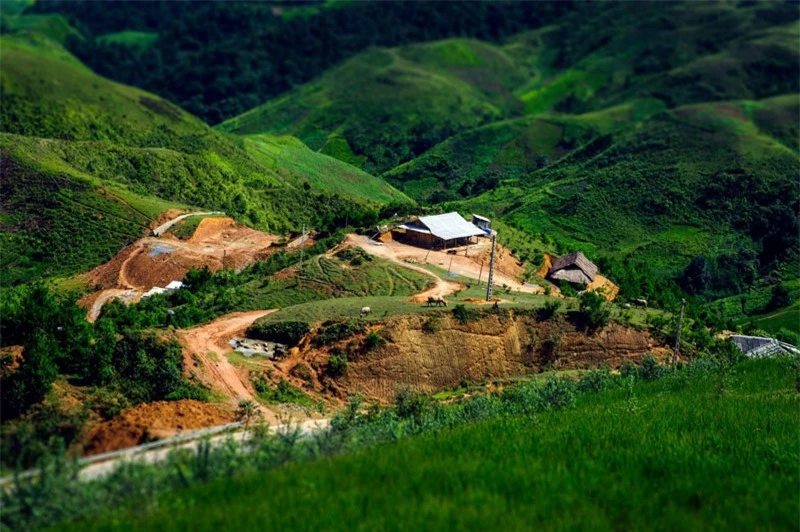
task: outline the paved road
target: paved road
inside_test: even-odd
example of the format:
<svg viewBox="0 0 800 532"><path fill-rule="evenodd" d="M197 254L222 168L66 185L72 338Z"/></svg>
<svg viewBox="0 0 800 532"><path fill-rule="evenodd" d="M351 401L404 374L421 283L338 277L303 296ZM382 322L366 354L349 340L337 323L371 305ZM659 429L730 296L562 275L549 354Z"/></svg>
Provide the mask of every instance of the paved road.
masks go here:
<svg viewBox="0 0 800 532"><path fill-rule="evenodd" d="M160 236L168 230L174 225L179 222L189 217L194 216L224 215L226 213L219 211L215 211L211 212L197 212L181 215L169 221L154 229L152 232L154 236Z"/></svg>

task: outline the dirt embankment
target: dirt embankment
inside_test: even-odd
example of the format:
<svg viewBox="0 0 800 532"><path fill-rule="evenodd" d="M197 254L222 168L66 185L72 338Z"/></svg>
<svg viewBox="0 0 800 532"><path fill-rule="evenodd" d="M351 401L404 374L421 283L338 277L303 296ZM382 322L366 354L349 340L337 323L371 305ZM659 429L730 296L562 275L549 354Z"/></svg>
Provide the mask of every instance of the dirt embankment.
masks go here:
<svg viewBox="0 0 800 532"><path fill-rule="evenodd" d="M162 401L139 405L123 412L111 420L98 424L90 430L83 454L92 455L135 446L152 440L164 438L176 435L183 431L225 424L235 421L234 412L224 410L211 404L193 400L182 400L168 402Z"/></svg>
<svg viewBox="0 0 800 532"><path fill-rule="evenodd" d="M618 367L626 360L637 362L647 353L663 356L662 349L648 333L613 323L602 330L592 334L579 330L567 320L538 321L532 317L511 315L487 316L463 324L453 319L450 313L443 313L431 321L429 316L409 316L392 319L373 328L387 341L372 351L352 347L360 342L351 338L323 351L306 347L293 355L278 368L291 376L303 365L313 372L304 379L321 392L328 392L343 398L349 393L360 392L379 400L390 400L399 388L406 387L425 393L431 393L455 386L464 380L473 381L539 372L545 369L582 369L595 368L605 364L613 368ZM347 372L341 377L333 378L326 375L328 352L332 349L349 351Z"/></svg>

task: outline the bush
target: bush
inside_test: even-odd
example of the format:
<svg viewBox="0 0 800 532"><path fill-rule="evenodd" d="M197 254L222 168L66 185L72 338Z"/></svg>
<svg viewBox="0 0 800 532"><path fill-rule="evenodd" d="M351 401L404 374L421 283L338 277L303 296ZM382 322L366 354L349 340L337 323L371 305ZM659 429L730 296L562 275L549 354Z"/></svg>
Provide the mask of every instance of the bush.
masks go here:
<svg viewBox="0 0 800 532"><path fill-rule="evenodd" d="M619 369L621 377L626 378L630 376L638 376L638 372L637 368L635 364L629 360L625 360Z"/></svg>
<svg viewBox="0 0 800 532"><path fill-rule="evenodd" d="M395 403L396 407L395 411L398 417L402 419L413 419L417 421L421 420L422 415L428 405L429 401L427 397L414 391L409 388L402 388L395 394Z"/></svg>
<svg viewBox="0 0 800 532"><path fill-rule="evenodd" d="M468 321L476 319L479 317L479 312L473 309L469 309L462 304L458 304L453 308L452 313L455 319L461 323L464 324L468 323Z"/></svg>
<svg viewBox="0 0 800 532"><path fill-rule="evenodd" d="M770 299L764 310L769 311L777 310L791 305L793 301L789 291L783 284L778 284L773 287Z"/></svg>
<svg viewBox="0 0 800 532"><path fill-rule="evenodd" d="M440 320L438 316L430 316L422 326L422 330L427 333L431 334L435 333L439 331L441 325Z"/></svg>
<svg viewBox="0 0 800 532"><path fill-rule="evenodd" d="M593 330L601 328L608 324L610 313L605 299L600 295L589 291L581 293L580 300L580 305L578 313L581 323L588 328Z"/></svg>
<svg viewBox="0 0 800 532"><path fill-rule="evenodd" d="M331 344L362 332L364 328L362 324L354 320L338 321L340 322L331 321L325 322L320 328L312 340L312 345L319 347Z"/></svg>
<svg viewBox="0 0 800 532"><path fill-rule="evenodd" d="M334 351L329 355L328 362L328 371L331 376L337 377L343 375L347 371L348 365L348 359L346 353L339 351Z"/></svg>
<svg viewBox="0 0 800 532"><path fill-rule="evenodd" d="M566 377L550 376L542 387L538 389L540 408L546 410L567 407L574 404L576 391L576 382Z"/></svg>
<svg viewBox="0 0 800 532"><path fill-rule="evenodd" d="M662 378L666 373L666 368L660 365L655 357L651 354L647 354L643 358L637 373L639 378L650 381Z"/></svg>
<svg viewBox="0 0 800 532"><path fill-rule="evenodd" d="M544 302L544 306L540 308L535 310L535 316L537 320L541 321L545 321L550 320L554 316L561 306L561 302L555 299Z"/></svg>
<svg viewBox="0 0 800 532"><path fill-rule="evenodd" d="M608 368L598 369L592 370L583 375L577 386L577 390L582 393L593 392L599 392L609 388L613 381L613 376Z"/></svg>
<svg viewBox="0 0 800 532"><path fill-rule="evenodd" d="M285 321L269 323L257 322L247 329L246 335L251 338L274 342L291 346L296 346L310 330L309 324L301 321Z"/></svg>
<svg viewBox="0 0 800 532"><path fill-rule="evenodd" d="M372 331L366 335L364 339L364 347L366 351L371 351L375 349L381 345L385 343L385 341L380 335L373 331Z"/></svg>

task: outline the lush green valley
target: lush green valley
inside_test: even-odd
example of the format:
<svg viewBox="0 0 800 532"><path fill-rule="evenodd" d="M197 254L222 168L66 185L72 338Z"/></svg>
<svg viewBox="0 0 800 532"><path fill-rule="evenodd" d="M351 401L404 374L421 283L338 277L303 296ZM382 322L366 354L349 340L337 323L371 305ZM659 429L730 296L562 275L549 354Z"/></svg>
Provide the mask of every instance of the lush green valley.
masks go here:
<svg viewBox="0 0 800 532"><path fill-rule="evenodd" d="M180 3L7 0L0 19L0 472L31 468L29 480L2 478L2 529L409 528L791 529L797 523L798 416L800 324L800 15L796 2L709 1L701 2L353 2L346 0ZM194 440L181 451L86 482L68 456L120 449L232 421L244 422L234 442ZM498 237L449 250L409 248L415 217L450 212L488 216ZM554 279L549 265L577 250L590 262L589 285ZM331 421L327 429L269 435L256 417L274 425L294 416ZM765 336L768 348L793 356L748 361L738 335ZM493 304L486 288L489 255L495 267Z"/></svg>

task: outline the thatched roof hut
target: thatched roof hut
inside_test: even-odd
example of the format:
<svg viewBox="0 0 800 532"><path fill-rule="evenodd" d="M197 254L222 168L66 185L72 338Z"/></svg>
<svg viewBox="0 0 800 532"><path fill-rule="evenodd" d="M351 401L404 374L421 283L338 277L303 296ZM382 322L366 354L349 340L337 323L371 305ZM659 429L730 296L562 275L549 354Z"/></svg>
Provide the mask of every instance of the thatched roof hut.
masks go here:
<svg viewBox="0 0 800 532"><path fill-rule="evenodd" d="M562 280L577 284L588 285L594 280L598 270L596 266L590 261L580 252L575 252L565 256L555 259L552 264L546 276L555 280Z"/></svg>

